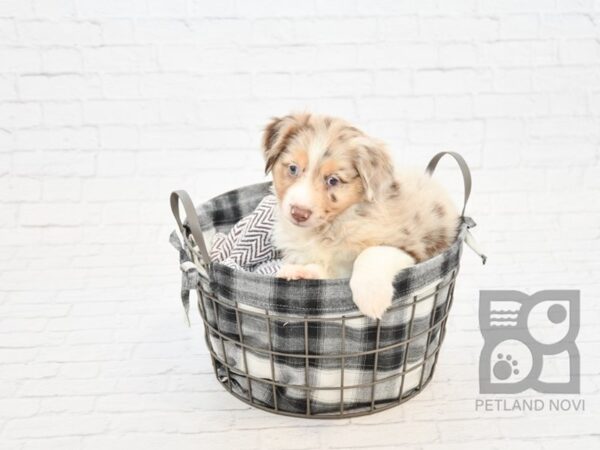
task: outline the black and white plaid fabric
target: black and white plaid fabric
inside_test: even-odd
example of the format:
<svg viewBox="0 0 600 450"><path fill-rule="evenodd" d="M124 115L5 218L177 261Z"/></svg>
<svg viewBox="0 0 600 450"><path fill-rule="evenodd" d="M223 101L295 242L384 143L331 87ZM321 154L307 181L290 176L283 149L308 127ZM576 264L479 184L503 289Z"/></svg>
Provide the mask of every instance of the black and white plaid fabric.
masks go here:
<svg viewBox="0 0 600 450"><path fill-rule="evenodd" d="M189 289L197 289L199 308L205 324L207 341L219 380L235 395L260 407L286 413L314 415L364 410L396 403L420 390L431 377L443 334L467 226L464 222L456 242L445 252L429 260L399 272L394 281L395 296L392 307L379 322L361 315L353 302L347 279L285 281L271 276L241 270L217 263L202 266L193 250L193 239L184 235L183 246L174 232L170 240L179 250L183 272L182 295L185 305ZM270 191L270 183L263 183L228 192L205 203L196 209L206 242L212 242L215 233L226 233L241 219L251 213Z"/></svg>

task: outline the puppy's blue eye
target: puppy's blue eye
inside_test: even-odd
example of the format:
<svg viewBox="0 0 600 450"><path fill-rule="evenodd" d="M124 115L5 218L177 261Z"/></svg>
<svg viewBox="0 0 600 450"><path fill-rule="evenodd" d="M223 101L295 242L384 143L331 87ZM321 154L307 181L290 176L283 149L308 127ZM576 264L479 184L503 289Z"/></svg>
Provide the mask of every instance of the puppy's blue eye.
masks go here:
<svg viewBox="0 0 600 450"><path fill-rule="evenodd" d="M299 171L299 170L298 166L294 164L290 164L288 167L289 173L294 176L298 175Z"/></svg>
<svg viewBox="0 0 600 450"><path fill-rule="evenodd" d="M337 185L339 183L339 179L333 176L330 176L326 178L326 183L327 185L332 187Z"/></svg>

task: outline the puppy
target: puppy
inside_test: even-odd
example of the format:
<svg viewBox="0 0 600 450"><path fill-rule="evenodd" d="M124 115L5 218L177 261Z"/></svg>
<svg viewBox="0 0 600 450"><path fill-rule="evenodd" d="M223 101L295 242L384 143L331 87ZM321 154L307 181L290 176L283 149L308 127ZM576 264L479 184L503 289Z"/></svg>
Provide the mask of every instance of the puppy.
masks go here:
<svg viewBox="0 0 600 450"><path fill-rule="evenodd" d="M293 114L280 118L275 118L266 127L263 138L266 173L272 172L274 191L279 201L278 216L274 231L274 245L283 252L284 264L277 276L290 279L351 277L350 285L355 303L364 314L378 319L390 305L393 295L392 278L401 269L432 257L447 248L455 239L459 221L459 214L444 190L427 175L418 173L395 173L391 159L383 143L368 136L357 128L338 118L308 114Z"/></svg>

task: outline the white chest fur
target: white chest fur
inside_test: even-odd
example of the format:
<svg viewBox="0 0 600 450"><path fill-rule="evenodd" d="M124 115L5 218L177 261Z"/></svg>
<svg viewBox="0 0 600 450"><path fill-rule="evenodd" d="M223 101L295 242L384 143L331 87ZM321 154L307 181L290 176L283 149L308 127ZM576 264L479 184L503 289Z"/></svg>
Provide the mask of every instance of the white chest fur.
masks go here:
<svg viewBox="0 0 600 450"><path fill-rule="evenodd" d="M339 235L334 237L325 232L302 228L292 224L284 219L276 220L273 237L275 246L282 251L284 262L290 264L318 264L324 268L329 278L340 278L349 277L352 272L353 263L358 253L339 244L344 241L344 237Z"/></svg>

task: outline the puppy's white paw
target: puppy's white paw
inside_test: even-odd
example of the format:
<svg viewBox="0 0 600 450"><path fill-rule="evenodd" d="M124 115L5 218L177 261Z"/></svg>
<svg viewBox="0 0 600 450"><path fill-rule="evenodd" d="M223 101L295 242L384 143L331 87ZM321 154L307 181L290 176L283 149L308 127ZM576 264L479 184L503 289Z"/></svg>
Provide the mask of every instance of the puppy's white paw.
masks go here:
<svg viewBox="0 0 600 450"><path fill-rule="evenodd" d="M390 307L394 291L392 283L395 276L401 269L414 265L415 261L412 257L403 251L394 247L385 246L369 247L361 252L354 262L353 271L350 281L350 286L353 296L353 300L363 314L372 318L381 318L384 312Z"/></svg>
<svg viewBox="0 0 600 450"><path fill-rule="evenodd" d="M378 275L377 271L365 270L354 271L350 283L354 302L363 314L374 319L381 318L383 314L391 304L393 293L393 288L391 280L374 280Z"/></svg>
<svg viewBox="0 0 600 450"><path fill-rule="evenodd" d="M276 275L276 276L280 278L284 278L288 280L309 279L320 279L325 278L325 271L320 265L316 264L301 265L291 264L284 264L279 270Z"/></svg>

